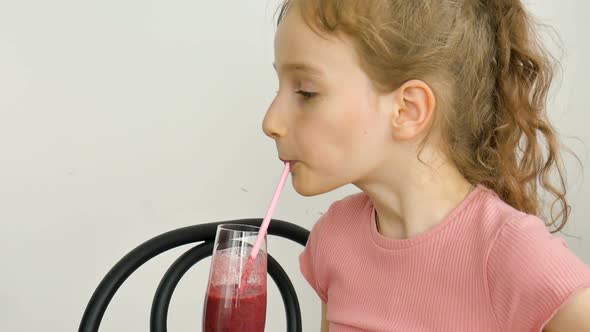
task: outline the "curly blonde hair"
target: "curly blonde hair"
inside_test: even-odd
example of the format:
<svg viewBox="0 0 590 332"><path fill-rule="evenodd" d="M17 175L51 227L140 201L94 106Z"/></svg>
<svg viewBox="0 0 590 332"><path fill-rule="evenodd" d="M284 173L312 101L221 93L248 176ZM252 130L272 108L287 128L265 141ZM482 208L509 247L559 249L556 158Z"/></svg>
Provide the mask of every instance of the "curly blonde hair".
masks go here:
<svg viewBox="0 0 590 332"><path fill-rule="evenodd" d="M444 151L467 180L474 184L482 184L493 190L506 202L517 209L531 214L542 215L546 212L540 189L553 196L548 225L556 232L563 228L569 217L564 170L560 157L560 144L546 113L547 94L552 81L554 60L543 46L536 31L536 27L520 0L284 0L279 11L279 23L291 8L299 10L307 25L319 33L343 33L354 43L362 66L377 88L383 91L393 91L410 79L420 79L428 83L436 95L438 108L436 122L444 141Z"/></svg>

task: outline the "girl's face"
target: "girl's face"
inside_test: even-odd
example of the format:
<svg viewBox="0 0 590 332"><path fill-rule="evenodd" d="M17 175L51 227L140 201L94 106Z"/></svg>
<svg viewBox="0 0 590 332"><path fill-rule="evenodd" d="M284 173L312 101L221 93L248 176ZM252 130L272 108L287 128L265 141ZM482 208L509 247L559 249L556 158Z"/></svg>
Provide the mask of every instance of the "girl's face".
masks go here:
<svg viewBox="0 0 590 332"><path fill-rule="evenodd" d="M385 157L387 148L391 138L387 109L391 107L390 97L378 93L361 67L354 48L346 38L332 35L318 35L306 25L294 7L280 23L275 38L275 66L279 81L279 90L267 112L263 124L264 133L275 140L279 156L283 161L292 161L292 182L297 192L306 196L324 193L350 183L355 183L366 180L370 173L379 167Z"/></svg>

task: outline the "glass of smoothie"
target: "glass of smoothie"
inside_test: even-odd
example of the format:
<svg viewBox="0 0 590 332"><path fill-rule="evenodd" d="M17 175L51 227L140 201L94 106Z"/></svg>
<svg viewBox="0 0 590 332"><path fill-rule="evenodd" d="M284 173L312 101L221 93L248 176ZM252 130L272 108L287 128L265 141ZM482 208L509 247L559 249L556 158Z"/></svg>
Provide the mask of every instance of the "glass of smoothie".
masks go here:
<svg viewBox="0 0 590 332"><path fill-rule="evenodd" d="M250 258L250 253L259 231L258 227L246 225L232 224L218 225L215 241L203 314L203 332L264 332L266 315L267 293L267 256L265 239L255 260Z"/></svg>

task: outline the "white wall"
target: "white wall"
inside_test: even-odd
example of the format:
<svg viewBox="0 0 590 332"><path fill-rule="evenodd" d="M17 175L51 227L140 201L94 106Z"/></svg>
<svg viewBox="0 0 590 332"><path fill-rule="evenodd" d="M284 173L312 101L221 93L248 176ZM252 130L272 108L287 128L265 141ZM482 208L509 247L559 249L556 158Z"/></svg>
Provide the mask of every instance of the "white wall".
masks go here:
<svg viewBox="0 0 590 332"><path fill-rule="evenodd" d="M0 331L74 331L92 291L111 266L128 251L152 236L181 226L233 218L262 216L281 170L272 142L261 134L261 119L278 85L272 69L275 0L242 1L232 0L202 1L195 0L141 1L135 0L73 1L0 0L0 261ZM587 95L590 51L585 33L590 27L585 15L590 8L585 0L533 1L532 9L558 30L564 41L564 79L553 103L552 114L560 130L576 139L565 140L586 163L585 176L590 175L588 152L590 135L584 126L590 119ZM158 258L138 271L118 293L104 319L101 331L147 331L152 293L166 268L182 251L178 250ZM198 331L208 267L208 260L184 279L172 301L170 331ZM571 174L573 217L568 232L584 239L568 239L572 249L590 264L590 185L579 172ZM294 280L303 304L305 331L316 331L320 313L318 300L299 275L296 257L301 248L294 244L270 240L270 251L281 261ZM288 185L276 216L309 228L331 201L353 191L350 187L322 197L301 199ZM276 289L272 285L267 331L284 331L284 316Z"/></svg>

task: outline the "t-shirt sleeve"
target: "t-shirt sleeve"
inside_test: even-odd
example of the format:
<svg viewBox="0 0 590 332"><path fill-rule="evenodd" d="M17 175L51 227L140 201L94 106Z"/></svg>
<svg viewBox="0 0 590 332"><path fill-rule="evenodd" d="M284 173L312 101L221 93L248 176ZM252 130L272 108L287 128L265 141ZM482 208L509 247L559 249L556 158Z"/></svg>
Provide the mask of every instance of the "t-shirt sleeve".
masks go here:
<svg viewBox="0 0 590 332"><path fill-rule="evenodd" d="M490 300L500 331L540 331L563 305L584 289L590 287L590 268L571 252L564 241L549 232L542 221L536 217L528 215L522 219L508 221L503 227L490 251L487 264L487 274Z"/></svg>
<svg viewBox="0 0 590 332"><path fill-rule="evenodd" d="M328 212L319 219L313 227L304 250L299 256L300 268L301 272L306 280L315 291L323 302L327 304L327 295L326 288L327 280L326 265L319 260L322 256L322 238L325 226L328 221Z"/></svg>

